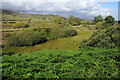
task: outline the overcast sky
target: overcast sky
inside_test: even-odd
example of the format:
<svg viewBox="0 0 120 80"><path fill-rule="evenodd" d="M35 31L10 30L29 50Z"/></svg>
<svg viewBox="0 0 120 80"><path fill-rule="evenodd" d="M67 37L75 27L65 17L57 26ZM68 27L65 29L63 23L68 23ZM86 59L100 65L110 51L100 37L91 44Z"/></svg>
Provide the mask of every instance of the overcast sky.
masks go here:
<svg viewBox="0 0 120 80"><path fill-rule="evenodd" d="M118 17L118 1L120 0L6 0L2 1L2 9L4 9L16 11L28 13L35 14L54 14L58 15L67 16L71 15L82 18L93 18L94 16L101 15L104 17L110 15L114 16L117 21Z"/></svg>

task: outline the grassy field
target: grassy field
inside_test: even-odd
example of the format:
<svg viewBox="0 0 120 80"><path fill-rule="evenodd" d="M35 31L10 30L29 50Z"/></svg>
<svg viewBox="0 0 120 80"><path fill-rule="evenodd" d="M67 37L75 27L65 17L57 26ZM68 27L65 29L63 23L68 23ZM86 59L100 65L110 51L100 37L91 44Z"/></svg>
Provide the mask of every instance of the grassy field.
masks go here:
<svg viewBox="0 0 120 80"><path fill-rule="evenodd" d="M73 37L67 38L66 38L51 40L41 44L29 47L13 47L3 48L3 53L17 53L32 52L37 51L45 49L49 49L62 50L77 50L79 48L80 44L81 41L85 39L87 39L91 36L94 31L88 29L83 27L79 27L81 28L77 29L78 33L79 34Z"/></svg>

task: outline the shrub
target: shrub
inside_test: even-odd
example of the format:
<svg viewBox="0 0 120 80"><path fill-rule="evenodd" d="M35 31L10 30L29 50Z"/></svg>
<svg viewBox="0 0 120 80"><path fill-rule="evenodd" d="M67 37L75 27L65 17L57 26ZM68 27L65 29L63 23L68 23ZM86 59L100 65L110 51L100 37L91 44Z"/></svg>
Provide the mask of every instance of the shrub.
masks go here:
<svg viewBox="0 0 120 80"><path fill-rule="evenodd" d="M50 32L50 37L53 38L59 38L70 37L78 34L76 30L74 28L70 27L62 27L60 28L52 28Z"/></svg>
<svg viewBox="0 0 120 80"><path fill-rule="evenodd" d="M72 16L70 16L67 20L70 25L75 26L80 25L82 20L79 18Z"/></svg>
<svg viewBox="0 0 120 80"><path fill-rule="evenodd" d="M115 19L110 15L105 18L105 22L111 24L112 26L115 22Z"/></svg>
<svg viewBox="0 0 120 80"><path fill-rule="evenodd" d="M119 37L119 33L118 32L120 31L120 27L118 26L113 26L115 27L110 27L106 29L100 30L96 32L92 35L90 39L87 40L80 43L82 45L80 47L90 46L93 47L98 47L111 48L118 47L119 43L120 45L119 40L120 40Z"/></svg>
<svg viewBox="0 0 120 80"><path fill-rule="evenodd" d="M40 33L33 31L26 31L19 33L15 33L10 36L7 44L9 46L31 46L42 43L46 41L46 38Z"/></svg>
<svg viewBox="0 0 120 80"><path fill-rule="evenodd" d="M97 15L99 16L94 17L94 21L95 23L103 21L103 19L101 15Z"/></svg>
<svg viewBox="0 0 120 80"><path fill-rule="evenodd" d="M44 30L43 31L47 39L54 39L59 38L70 37L76 35L77 35L77 31L73 28L68 26L63 26L62 23L58 24L58 23L51 21L53 22L47 21L39 21L32 23L31 28L32 26L37 28L34 28L35 31L42 31L40 30L44 28Z"/></svg>
<svg viewBox="0 0 120 80"><path fill-rule="evenodd" d="M13 28L28 28L29 26L27 23L23 22L19 22L15 24L14 23Z"/></svg>
<svg viewBox="0 0 120 80"><path fill-rule="evenodd" d="M78 34L76 30L74 28L70 27L67 27L63 30L65 37L70 37Z"/></svg>
<svg viewBox="0 0 120 80"><path fill-rule="evenodd" d="M8 37L12 34L10 32L6 32L5 34L4 32L2 36L4 37Z"/></svg>
<svg viewBox="0 0 120 80"><path fill-rule="evenodd" d="M39 28L34 28L29 30L32 31L30 30L35 31L41 33L42 35L46 35L50 33L50 28L41 28L37 27Z"/></svg>
<svg viewBox="0 0 120 80"><path fill-rule="evenodd" d="M66 26L67 24L67 22L65 18L64 17L56 16L52 21L63 26Z"/></svg>
<svg viewBox="0 0 120 80"><path fill-rule="evenodd" d="M102 79L107 78L111 79L112 78L119 78L119 57L120 53L119 53L118 49L110 49L96 48L86 47L85 49L83 48L78 51L74 51L58 50L45 50L29 53L19 53L11 56L9 55L3 55L2 58L2 78L6 80L6 79L11 78L19 78L23 79L25 78L29 78L34 80L34 78L100 78Z"/></svg>

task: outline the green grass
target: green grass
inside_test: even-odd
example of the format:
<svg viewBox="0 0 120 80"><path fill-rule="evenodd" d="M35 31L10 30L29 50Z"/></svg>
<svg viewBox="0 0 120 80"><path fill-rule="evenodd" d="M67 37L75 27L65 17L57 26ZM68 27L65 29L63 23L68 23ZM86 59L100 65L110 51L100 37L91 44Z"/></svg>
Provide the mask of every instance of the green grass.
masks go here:
<svg viewBox="0 0 120 80"><path fill-rule="evenodd" d="M79 49L80 43L82 40L87 39L91 36L94 31L92 31L86 28L81 27L80 31L79 29L78 31L78 35L74 36L75 37L64 38L52 40L50 40L44 43L37 45L29 47L11 47L3 48L3 53L17 53L32 52L37 51L45 49L49 49L62 50L75 50Z"/></svg>
<svg viewBox="0 0 120 80"><path fill-rule="evenodd" d="M80 50L76 51L57 50L52 50L48 49L40 51L29 53L19 53L11 56L9 55L4 55L2 58L2 75L3 79L12 78L51 78L118 78L118 73L119 69L118 69L120 65L118 65L119 57L117 57L120 53L119 54L118 49L111 49L95 48L91 48L90 47L83 49L82 47Z"/></svg>

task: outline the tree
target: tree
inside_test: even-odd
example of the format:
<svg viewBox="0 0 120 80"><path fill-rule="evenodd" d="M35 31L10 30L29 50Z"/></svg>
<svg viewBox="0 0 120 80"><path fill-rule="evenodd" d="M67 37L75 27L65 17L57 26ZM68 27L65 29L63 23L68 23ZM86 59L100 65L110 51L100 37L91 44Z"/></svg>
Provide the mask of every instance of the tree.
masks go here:
<svg viewBox="0 0 120 80"><path fill-rule="evenodd" d="M99 16L94 17L94 21L95 23L103 21L103 17L101 15L97 15Z"/></svg>
<svg viewBox="0 0 120 80"><path fill-rule="evenodd" d="M105 22L113 25L115 23L115 19L110 15L105 18Z"/></svg>

